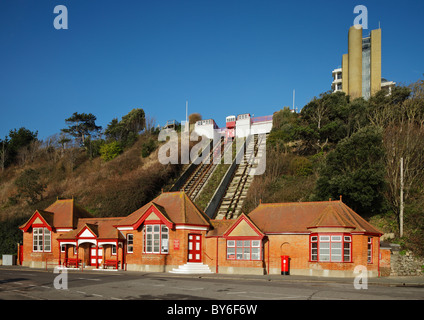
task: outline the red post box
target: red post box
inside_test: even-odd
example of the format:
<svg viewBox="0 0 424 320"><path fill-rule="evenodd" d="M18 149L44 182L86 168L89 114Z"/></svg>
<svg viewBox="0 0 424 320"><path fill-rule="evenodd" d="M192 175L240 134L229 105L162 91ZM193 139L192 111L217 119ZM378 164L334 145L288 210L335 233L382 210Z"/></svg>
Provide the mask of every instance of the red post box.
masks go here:
<svg viewBox="0 0 424 320"><path fill-rule="evenodd" d="M282 256L281 257L281 274L284 275L289 275L289 256L285 255L284 255Z"/></svg>

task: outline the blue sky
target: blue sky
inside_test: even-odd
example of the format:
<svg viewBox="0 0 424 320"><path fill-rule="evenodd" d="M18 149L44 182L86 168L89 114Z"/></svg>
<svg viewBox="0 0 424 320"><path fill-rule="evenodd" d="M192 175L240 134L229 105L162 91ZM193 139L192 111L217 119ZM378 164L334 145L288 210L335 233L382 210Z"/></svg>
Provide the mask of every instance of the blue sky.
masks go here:
<svg viewBox="0 0 424 320"><path fill-rule="evenodd" d="M342 54L347 52L347 32L357 14L352 13L355 6L361 4L368 8L368 30L377 28L380 21L382 30L382 76L402 84L408 84L423 78L424 62L422 55L424 51L423 31L424 2L420 0L352 1L346 0L300 1L202 1L78 0L0 0L0 139L14 128L25 127L33 131L38 130L40 139L44 139L66 127L64 120L75 112L94 113L97 117L97 123L105 128L114 117L120 118L134 108L143 108L147 115L163 125L168 119L184 120L186 99L189 103L189 113L198 112L206 119L213 118L220 126L224 126L225 116L232 114L249 113L259 116L270 114L292 104L293 89L296 89L296 107L301 108L315 96L330 89L332 80L331 71L340 65ZM65 5L68 10L68 30L55 30L53 8L58 5Z"/></svg>

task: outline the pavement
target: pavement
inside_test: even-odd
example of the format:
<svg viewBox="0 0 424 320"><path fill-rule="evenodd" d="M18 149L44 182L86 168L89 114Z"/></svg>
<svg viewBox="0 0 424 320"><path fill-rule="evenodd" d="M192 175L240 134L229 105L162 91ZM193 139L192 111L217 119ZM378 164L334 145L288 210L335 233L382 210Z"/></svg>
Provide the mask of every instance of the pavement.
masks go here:
<svg viewBox="0 0 424 320"><path fill-rule="evenodd" d="M255 275L233 274L218 274L214 273L210 274L191 274L193 275L181 274L178 275L167 273L166 276L177 277L195 277L207 279L225 279L238 280L236 279L245 280L283 282L297 282L314 283L312 282L321 283L344 283L351 284L354 280L354 278L344 277L345 278L327 277L308 276L290 275ZM424 275L422 276L401 276L379 277L368 278L367 280L369 285L396 286L423 287L424 289ZM160 273L160 276L165 275L164 273Z"/></svg>
<svg viewBox="0 0 424 320"><path fill-rule="evenodd" d="M354 280L354 278L345 277L345 278L311 276L289 275L260 275L238 274L223 274L219 273L203 274L185 274L163 273L149 273L150 275L155 274L160 277L179 278L192 278L215 279L243 280L262 281L283 282L328 283L344 283L351 284ZM367 279L368 285L393 286L418 287L424 287L424 274L421 276L401 276L373 277ZM147 274L144 272L117 270L107 269L109 270L97 270L84 270L83 273L105 273L109 272L131 274ZM46 269L40 269L17 266L0 266L0 275L2 270L13 270L17 271L32 270L46 273ZM80 269L74 269L70 268L69 272L81 273ZM47 272L52 272L53 268L49 268Z"/></svg>
<svg viewBox="0 0 424 320"><path fill-rule="evenodd" d="M261 281L259 280L268 281L295 282L305 282L312 283L310 282L325 283L346 283L351 284L354 280L354 278L344 277L346 278L326 277L307 276L289 275L239 275L217 274L206 275L196 275L203 278L238 279ZM392 276L388 277L375 277L367 279L369 285L396 286L409 286L414 287L416 286L424 288L424 276Z"/></svg>

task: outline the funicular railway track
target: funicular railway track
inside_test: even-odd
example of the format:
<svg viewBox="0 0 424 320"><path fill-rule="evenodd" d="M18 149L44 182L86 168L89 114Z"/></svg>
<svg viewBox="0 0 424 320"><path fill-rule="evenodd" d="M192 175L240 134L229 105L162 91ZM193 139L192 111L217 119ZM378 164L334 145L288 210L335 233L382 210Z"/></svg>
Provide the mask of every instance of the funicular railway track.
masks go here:
<svg viewBox="0 0 424 320"><path fill-rule="evenodd" d="M255 161L259 155L261 144L265 142L266 137L255 135L254 134L247 145L243 160L238 166L237 170L235 172L231 182L227 189L225 194L221 201L221 203L217 212L216 219L236 219L241 213L241 209L248 190L253 179L253 176L249 174L251 169L258 165Z"/></svg>
<svg viewBox="0 0 424 320"><path fill-rule="evenodd" d="M213 172L218 163L214 163L214 157L216 157L218 153L223 154L225 146L224 139L221 139L219 143L218 143L213 147L208 156L208 161L203 160L197 167L194 171L188 178L180 190L185 192L190 198L193 202L199 194L203 187L206 183Z"/></svg>

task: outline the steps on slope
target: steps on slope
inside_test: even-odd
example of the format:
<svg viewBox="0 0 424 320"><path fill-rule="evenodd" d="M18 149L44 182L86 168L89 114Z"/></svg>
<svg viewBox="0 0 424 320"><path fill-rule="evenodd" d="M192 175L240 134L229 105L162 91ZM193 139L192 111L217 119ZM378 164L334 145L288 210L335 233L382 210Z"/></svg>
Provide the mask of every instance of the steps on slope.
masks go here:
<svg viewBox="0 0 424 320"><path fill-rule="evenodd" d="M183 265L182 265L177 268L173 268L173 270L169 271L170 273L187 274L197 274L214 273L210 270L209 266L202 263L197 263L189 262Z"/></svg>

